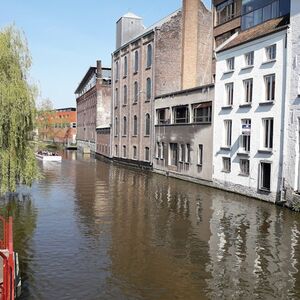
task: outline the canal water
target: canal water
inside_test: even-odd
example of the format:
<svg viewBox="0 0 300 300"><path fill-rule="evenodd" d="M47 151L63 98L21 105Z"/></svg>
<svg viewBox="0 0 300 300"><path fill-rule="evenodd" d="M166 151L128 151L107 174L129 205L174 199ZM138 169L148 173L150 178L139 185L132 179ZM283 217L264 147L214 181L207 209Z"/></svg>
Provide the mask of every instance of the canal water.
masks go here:
<svg viewBox="0 0 300 300"><path fill-rule="evenodd" d="M61 164L56 163L40 164L43 177L29 190L25 190L1 203L2 212L14 215L15 249L19 252L23 284L21 299L164 299L300 299L300 215L270 204L147 172L132 170L98 161L92 158L79 156L74 152L68 152Z"/></svg>

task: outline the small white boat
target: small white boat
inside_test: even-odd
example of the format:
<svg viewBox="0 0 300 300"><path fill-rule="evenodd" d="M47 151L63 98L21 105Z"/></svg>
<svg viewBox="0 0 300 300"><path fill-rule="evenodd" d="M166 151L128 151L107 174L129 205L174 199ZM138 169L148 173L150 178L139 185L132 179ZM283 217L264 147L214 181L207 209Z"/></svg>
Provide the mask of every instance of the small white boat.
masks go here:
<svg viewBox="0 0 300 300"><path fill-rule="evenodd" d="M48 155L36 153L36 158L43 161L48 162L61 162L62 160L62 156L56 155Z"/></svg>

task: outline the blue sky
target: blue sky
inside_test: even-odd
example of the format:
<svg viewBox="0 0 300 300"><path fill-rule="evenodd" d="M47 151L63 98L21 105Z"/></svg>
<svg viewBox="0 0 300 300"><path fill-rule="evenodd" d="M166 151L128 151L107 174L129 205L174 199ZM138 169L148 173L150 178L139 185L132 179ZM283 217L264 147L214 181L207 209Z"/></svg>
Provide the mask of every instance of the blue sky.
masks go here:
<svg viewBox="0 0 300 300"><path fill-rule="evenodd" d="M75 106L75 100L74 91L90 65L95 65L97 59L102 59L104 66L110 66L111 60L111 54L115 46L115 22L124 14L130 11L144 18L144 24L148 27L170 13L181 7L181 0L154 0L150 1L132 0L114 0L110 1L96 0L50 0L46 1L36 0L0 0L0 28L14 23L17 27L25 32L33 60L31 75L34 81L38 85L42 98L50 98L56 108ZM205 0L206 7L210 7L210 0Z"/></svg>

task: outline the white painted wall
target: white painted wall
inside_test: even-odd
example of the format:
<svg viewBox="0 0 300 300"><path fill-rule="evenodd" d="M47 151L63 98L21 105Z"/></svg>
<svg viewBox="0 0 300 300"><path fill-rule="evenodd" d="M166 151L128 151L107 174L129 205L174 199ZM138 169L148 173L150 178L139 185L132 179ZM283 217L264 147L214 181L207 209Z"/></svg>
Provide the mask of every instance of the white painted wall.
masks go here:
<svg viewBox="0 0 300 300"><path fill-rule="evenodd" d="M281 185L281 172L283 136L282 133L284 112L285 86L286 53L285 44L286 30L264 37L217 54L214 119L213 172L213 178L216 183L220 185L244 194L255 196L268 201L275 201L275 193L279 192ZM251 150L249 154L250 166L250 176L246 177L240 175L240 166L239 161L241 156L237 154L239 151L242 119L251 119ZM271 154L260 153L258 150L262 149L262 119L271 117L274 118L274 135L273 150ZM267 195L265 194L257 193L258 189L259 166L261 161L267 161L272 163L271 176L271 194ZM259 105L259 103L265 101L265 91L264 76L275 73L276 79L275 101L273 105ZM244 91L243 80L253 77L253 98L251 107L244 108L239 107L243 103ZM232 119L232 146L230 150L222 150L224 138L224 120ZM225 83L234 82L234 96L232 108L221 109L225 104L226 95L225 92ZM265 64L265 47L269 46L276 43L277 47L277 56L275 62ZM244 58L244 54L254 50L254 68L242 69L245 65ZM235 57L235 69L233 73L229 74L223 74L227 72L226 58ZM225 173L223 171L222 157L231 157L231 173Z"/></svg>
<svg viewBox="0 0 300 300"><path fill-rule="evenodd" d="M287 103L288 107L286 117L285 148L284 176L285 180L285 185L287 189L287 201L291 200L292 194L295 191L299 190L298 184L299 170L299 159L300 161L299 152L300 152L299 145L300 101L300 28L300 0L291 0L290 28L288 34L288 50L287 54L288 70L286 80L287 78Z"/></svg>

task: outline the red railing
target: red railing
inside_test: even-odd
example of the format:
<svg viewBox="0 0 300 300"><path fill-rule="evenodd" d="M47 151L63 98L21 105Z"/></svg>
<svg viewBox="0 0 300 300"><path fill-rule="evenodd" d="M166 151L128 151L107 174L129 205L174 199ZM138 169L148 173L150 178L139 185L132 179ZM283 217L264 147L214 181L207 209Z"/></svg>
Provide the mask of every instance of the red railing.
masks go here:
<svg viewBox="0 0 300 300"><path fill-rule="evenodd" d="M8 220L0 216L0 220L3 226L3 237L0 241L0 256L2 257L3 265L3 270L0 269L0 274L2 271L2 277L3 281L0 284L1 300L14 300L15 295L14 294L14 280L15 276L14 271L15 273L14 261L13 238L13 221L12 217L9 217Z"/></svg>

